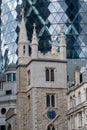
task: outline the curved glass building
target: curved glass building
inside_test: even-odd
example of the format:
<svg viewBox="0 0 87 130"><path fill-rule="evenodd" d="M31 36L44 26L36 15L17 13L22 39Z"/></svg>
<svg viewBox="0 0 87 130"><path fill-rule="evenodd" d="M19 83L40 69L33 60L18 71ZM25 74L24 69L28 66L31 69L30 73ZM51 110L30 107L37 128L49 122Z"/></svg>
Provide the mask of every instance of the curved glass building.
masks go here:
<svg viewBox="0 0 87 130"><path fill-rule="evenodd" d="M55 36L56 38L56 42L58 45L61 28L63 26L64 26L65 34L66 34L67 50L67 57L71 59L78 58L87 58L87 19L87 0L26 0L25 5L26 18L27 18L26 24L28 32L28 37L31 42L32 28L33 23L36 23L37 27L37 31L39 40L39 50L40 50L44 53L51 49L51 36Z"/></svg>
<svg viewBox="0 0 87 130"><path fill-rule="evenodd" d="M51 50L52 36L55 36L56 40L56 45L58 46L60 39L59 40L60 35L61 27L64 27L65 35L66 33L67 51L67 57L71 59L82 58L87 58L87 10L87 0L23 0L23 5L25 9L25 18L29 43L30 44L31 44L31 40L32 34L33 23L36 23L37 27L37 31L39 44L39 50L43 53L45 53ZM20 18L21 20L20 13L20 9L22 6L22 0L2 0L1 5L1 50L3 59L3 63L4 65L12 62L16 63L17 61L17 46L20 23Z"/></svg>
<svg viewBox="0 0 87 130"><path fill-rule="evenodd" d="M1 5L1 20L0 18L1 24L0 23L1 27L1 43L0 41L2 56L2 68L0 69L4 69L5 68L7 64L9 64L13 62L13 63L17 63L17 44L18 40L19 28L19 24L20 18L19 13L20 15L20 10L22 2L21 0L2 0Z"/></svg>

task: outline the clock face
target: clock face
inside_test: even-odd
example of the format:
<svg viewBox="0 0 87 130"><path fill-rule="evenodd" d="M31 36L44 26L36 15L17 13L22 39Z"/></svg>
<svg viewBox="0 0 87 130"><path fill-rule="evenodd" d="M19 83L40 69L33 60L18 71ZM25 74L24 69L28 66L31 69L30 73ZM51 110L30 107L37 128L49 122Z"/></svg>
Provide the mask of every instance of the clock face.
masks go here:
<svg viewBox="0 0 87 130"><path fill-rule="evenodd" d="M54 119L56 116L56 112L53 110L48 110L47 113L47 117L50 119Z"/></svg>

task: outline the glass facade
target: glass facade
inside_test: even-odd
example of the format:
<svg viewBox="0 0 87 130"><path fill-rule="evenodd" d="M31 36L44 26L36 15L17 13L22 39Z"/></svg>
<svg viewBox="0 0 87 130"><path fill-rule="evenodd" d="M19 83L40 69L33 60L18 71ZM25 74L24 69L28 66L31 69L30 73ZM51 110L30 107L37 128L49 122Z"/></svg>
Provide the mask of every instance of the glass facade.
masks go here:
<svg viewBox="0 0 87 130"><path fill-rule="evenodd" d="M64 27L65 35L66 33L67 51L67 57L71 59L78 58L87 58L87 19L87 0L26 0L25 6L26 18L27 18L26 23L27 28L28 32L28 36L30 43L31 41L32 31L32 27L33 23L36 23L37 27L37 32L39 40L39 50L44 53L50 50L51 48L51 36L55 36L56 38L56 42L57 46L60 40L59 37L60 35L61 27Z"/></svg>
<svg viewBox="0 0 87 130"><path fill-rule="evenodd" d="M67 57L71 59L80 58L87 58L87 10L87 0L23 0L23 4L25 9L25 18L28 36L29 42L30 45L31 43L33 23L36 23L37 33L38 34L39 50L43 53L45 53L51 50L52 36L55 36L56 40L56 44L58 48L58 46L60 39L59 40L61 29L61 27L64 27L65 35L66 33L67 51ZM20 9L22 6L22 0L2 0L1 5L1 10L0 12L1 18L0 22L1 26L0 30L1 36L1 49L3 60L3 66L4 66L9 63L16 63L17 61L17 46L19 30L20 26L19 22L21 18L20 15Z"/></svg>
<svg viewBox="0 0 87 130"><path fill-rule="evenodd" d="M8 64L13 63L11 62L16 63L17 63L17 58L18 60L17 53L17 44L18 40L19 26L20 17L19 13L20 15L20 10L22 3L22 1L20 0L2 0L1 5L1 20L0 18L1 22L1 42L0 46L1 44L2 60L2 64L1 68L4 69L7 65Z"/></svg>

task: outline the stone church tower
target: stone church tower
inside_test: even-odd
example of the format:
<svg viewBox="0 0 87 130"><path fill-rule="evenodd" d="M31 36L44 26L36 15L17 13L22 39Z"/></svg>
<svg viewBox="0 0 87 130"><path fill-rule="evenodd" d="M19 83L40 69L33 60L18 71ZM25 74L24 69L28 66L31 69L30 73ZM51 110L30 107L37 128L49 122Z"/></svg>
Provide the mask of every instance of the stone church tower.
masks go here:
<svg viewBox="0 0 87 130"><path fill-rule="evenodd" d="M31 45L32 51L31 55L29 57L29 50L26 29L24 21L24 16L22 16L22 20L20 33L18 45L19 46L18 50L19 54L18 56L17 77L17 130L67 130L66 113L67 106L66 99L67 78L66 71L66 52L65 37L63 32L61 32L60 52L56 52L56 49L55 40L53 39L51 52L48 53L44 55L38 51L38 40L36 32L36 28L34 24L34 26Z"/></svg>

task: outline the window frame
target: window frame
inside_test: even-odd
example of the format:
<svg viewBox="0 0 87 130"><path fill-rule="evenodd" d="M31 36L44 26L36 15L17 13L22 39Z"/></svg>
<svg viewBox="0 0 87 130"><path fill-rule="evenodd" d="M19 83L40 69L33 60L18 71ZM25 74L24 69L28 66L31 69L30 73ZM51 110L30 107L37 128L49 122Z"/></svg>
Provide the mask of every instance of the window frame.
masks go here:
<svg viewBox="0 0 87 130"><path fill-rule="evenodd" d="M16 80L16 72L10 72L6 74L6 81L9 82L15 82ZM10 75L10 81L9 79L8 75L9 77ZM14 76L15 74L15 78L14 80Z"/></svg>
<svg viewBox="0 0 87 130"><path fill-rule="evenodd" d="M23 56L25 56L25 52L26 48L24 44L23 46Z"/></svg>
<svg viewBox="0 0 87 130"><path fill-rule="evenodd" d="M51 67L53 68L47 67L45 69L45 81L47 81L54 82L55 80L55 68Z"/></svg>
<svg viewBox="0 0 87 130"><path fill-rule="evenodd" d="M56 94L55 93L46 93L46 106L47 108L56 108ZM52 96L54 96L54 100L52 99ZM49 102L47 98L49 96ZM52 100L53 100L53 101Z"/></svg>
<svg viewBox="0 0 87 130"><path fill-rule="evenodd" d="M6 90L6 95L12 95L12 90Z"/></svg>

